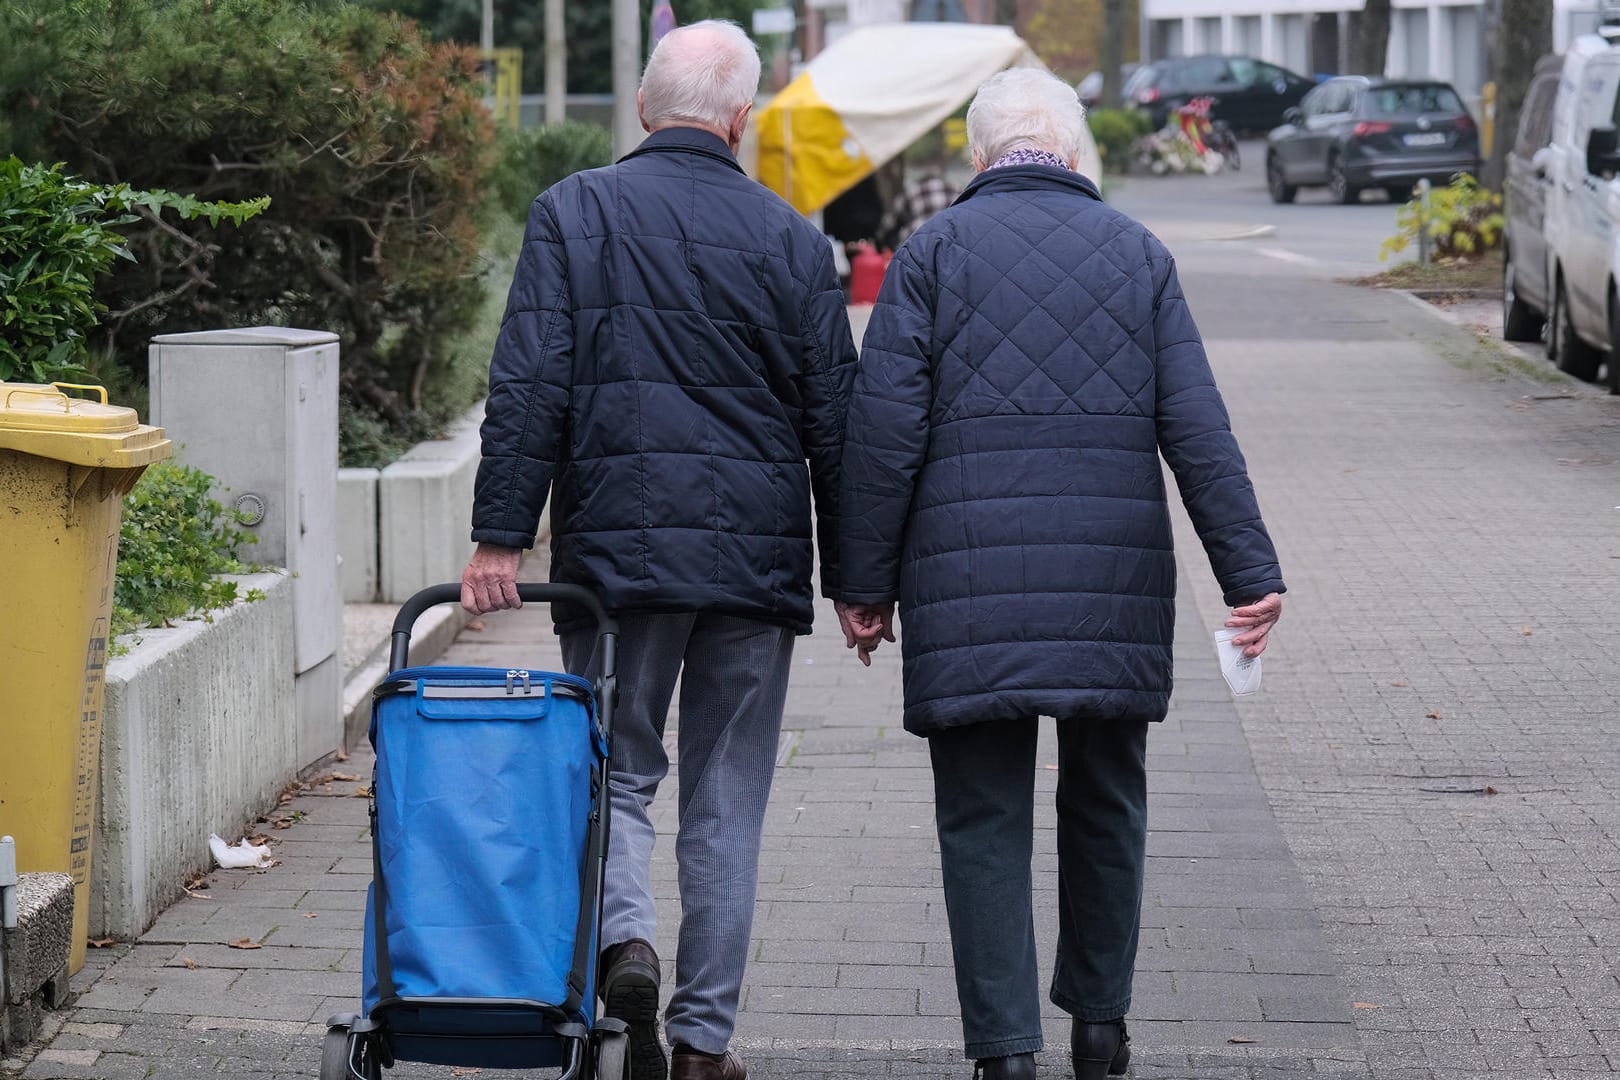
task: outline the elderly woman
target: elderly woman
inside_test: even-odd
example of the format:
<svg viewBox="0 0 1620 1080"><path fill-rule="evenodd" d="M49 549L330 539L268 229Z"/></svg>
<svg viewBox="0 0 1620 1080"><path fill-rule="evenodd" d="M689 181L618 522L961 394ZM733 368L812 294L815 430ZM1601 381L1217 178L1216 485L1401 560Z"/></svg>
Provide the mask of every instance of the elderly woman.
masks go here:
<svg viewBox="0 0 1620 1080"><path fill-rule="evenodd" d="M1030 892L1037 717L1058 720L1059 936L1051 999L1072 1016L1072 1059L1077 1080L1122 1073L1130 1056L1125 1029L1138 936L1146 842L1146 726L1165 717L1170 696L1175 560L1159 455L1168 462L1230 606L1239 646L1258 656L1281 609L1281 572L1169 253L1144 227L1104 204L1092 182L1074 171L1085 119L1073 89L1043 71L1010 70L985 82L967 115L976 176L956 202L913 235L894 258L866 334L844 450L842 564L849 639L865 654L887 638L896 599L903 625L905 728L930 740L945 889L967 1054L986 1078L1034 1077L1034 1054L1043 1044Z"/></svg>

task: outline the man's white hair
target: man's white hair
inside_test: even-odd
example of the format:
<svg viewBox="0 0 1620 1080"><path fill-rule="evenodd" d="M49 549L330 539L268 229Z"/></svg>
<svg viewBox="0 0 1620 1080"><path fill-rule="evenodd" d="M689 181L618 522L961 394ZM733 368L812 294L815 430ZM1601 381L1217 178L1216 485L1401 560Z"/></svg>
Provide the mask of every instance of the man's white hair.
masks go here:
<svg viewBox="0 0 1620 1080"><path fill-rule="evenodd" d="M1053 153L1070 162L1080 153L1086 119L1075 88L1043 69L1026 67L1007 70L989 78L980 87L967 113L967 131L970 147L986 168L1012 150L1037 149Z"/></svg>
<svg viewBox="0 0 1620 1080"><path fill-rule="evenodd" d="M726 130L742 107L755 101L762 66L756 46L737 24L723 20L704 20L674 29L660 40L648 60L641 83L643 118L652 130L689 123Z"/></svg>

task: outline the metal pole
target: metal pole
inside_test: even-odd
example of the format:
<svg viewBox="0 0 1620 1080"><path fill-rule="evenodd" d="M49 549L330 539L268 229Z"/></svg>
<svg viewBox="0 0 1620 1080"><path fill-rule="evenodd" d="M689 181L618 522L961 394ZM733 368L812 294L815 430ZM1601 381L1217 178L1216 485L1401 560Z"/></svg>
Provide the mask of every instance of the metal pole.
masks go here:
<svg viewBox="0 0 1620 1080"><path fill-rule="evenodd" d="M546 97L545 122L549 125L562 123L566 118L566 77L565 0L545 0L545 93Z"/></svg>
<svg viewBox="0 0 1620 1080"><path fill-rule="evenodd" d="M612 63L614 103L614 152L616 157L622 156L637 146L643 137L636 100L641 60L641 32L639 3L635 0L612 0Z"/></svg>
<svg viewBox="0 0 1620 1080"><path fill-rule="evenodd" d="M1420 204L1419 215L1419 251L1421 265L1428 266L1431 262L1429 229L1431 184L1427 178L1421 178L1418 183Z"/></svg>

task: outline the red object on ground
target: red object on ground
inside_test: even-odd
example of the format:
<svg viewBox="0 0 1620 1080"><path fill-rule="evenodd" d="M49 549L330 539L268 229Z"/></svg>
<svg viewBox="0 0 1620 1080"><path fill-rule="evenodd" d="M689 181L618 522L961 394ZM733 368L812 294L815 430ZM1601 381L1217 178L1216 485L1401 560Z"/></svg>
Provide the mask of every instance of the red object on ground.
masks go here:
<svg viewBox="0 0 1620 1080"><path fill-rule="evenodd" d="M875 304L891 256L888 252L880 253L864 242L856 245L856 253L850 263L850 304Z"/></svg>

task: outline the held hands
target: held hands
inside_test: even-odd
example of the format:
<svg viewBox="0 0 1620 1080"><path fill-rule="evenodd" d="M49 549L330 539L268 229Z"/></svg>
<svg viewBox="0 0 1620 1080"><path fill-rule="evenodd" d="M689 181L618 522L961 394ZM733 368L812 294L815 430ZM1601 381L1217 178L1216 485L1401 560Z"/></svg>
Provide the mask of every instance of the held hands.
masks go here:
<svg viewBox="0 0 1620 1080"><path fill-rule="evenodd" d="M480 615L503 609L522 607L517 591L517 575L522 556L521 550L484 543L480 543L465 570L462 579L461 602L463 607L472 614Z"/></svg>
<svg viewBox="0 0 1620 1080"><path fill-rule="evenodd" d="M837 602L835 607L846 641L847 647L857 649L858 657L864 666L870 666L870 655L884 641L895 642L892 626L894 604L849 604Z"/></svg>
<svg viewBox="0 0 1620 1080"><path fill-rule="evenodd" d="M1280 617L1282 606L1282 597L1276 593L1271 593L1259 600L1233 609L1232 614L1224 625L1229 628L1242 629L1242 633L1232 639L1232 644L1243 649L1245 657L1257 657L1263 653L1268 643L1269 634Z"/></svg>

